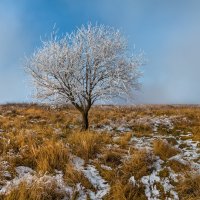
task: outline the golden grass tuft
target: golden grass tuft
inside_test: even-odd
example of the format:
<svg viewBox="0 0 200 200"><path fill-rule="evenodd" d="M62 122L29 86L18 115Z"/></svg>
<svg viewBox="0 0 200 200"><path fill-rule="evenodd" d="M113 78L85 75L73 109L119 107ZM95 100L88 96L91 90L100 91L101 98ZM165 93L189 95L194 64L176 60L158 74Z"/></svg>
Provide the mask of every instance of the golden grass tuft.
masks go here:
<svg viewBox="0 0 200 200"><path fill-rule="evenodd" d="M168 166L174 171L177 173L183 172L184 173L190 170L190 168L189 164L187 165L188 164L184 164L180 162L177 160L171 160L167 161L167 166Z"/></svg>
<svg viewBox="0 0 200 200"><path fill-rule="evenodd" d="M125 183L120 180L116 180L114 184L112 185L111 190L108 197L105 199L112 200L146 200L146 197L144 193L144 188L138 187L139 186L134 186L130 183Z"/></svg>
<svg viewBox="0 0 200 200"><path fill-rule="evenodd" d="M123 133L125 134L121 134L123 135L118 138L120 139L117 139L116 143L122 147L123 148L125 148L128 144L132 136L132 133Z"/></svg>
<svg viewBox="0 0 200 200"><path fill-rule="evenodd" d="M116 152L112 150L109 151L108 149L107 151L105 151L102 157L103 163L106 165L110 165L114 167L118 166L122 163L121 159L122 161L122 154L118 152Z"/></svg>
<svg viewBox="0 0 200 200"><path fill-rule="evenodd" d="M56 169L61 170L65 169L65 165L67 164L69 157L69 153L68 149L64 143L60 140L61 141L56 141L52 139L53 140L46 140L40 144L37 144L35 140L29 140L29 142L27 142L27 145L23 145L18 147L18 154L14 154L11 156L4 155L10 163L14 166L19 166L21 165L30 167L36 170L44 173L47 172L52 172Z"/></svg>
<svg viewBox="0 0 200 200"><path fill-rule="evenodd" d="M43 145L34 152L33 151L36 160L37 168L38 171L46 172L47 171L51 172L55 169L60 170L64 170L67 163L69 159L69 152L63 142L59 141L53 141L49 140L45 142L44 141Z"/></svg>
<svg viewBox="0 0 200 200"><path fill-rule="evenodd" d="M176 155L180 152L180 150L174 147L167 142L168 141L162 140L154 140L153 145L153 149L154 153L160 157L161 159L166 161L169 158Z"/></svg>
<svg viewBox="0 0 200 200"><path fill-rule="evenodd" d="M181 134L187 135L189 131L192 135L180 138L185 139L200 140L200 107L190 106L136 106L132 107L126 106L96 106L92 108L89 115L90 125L94 127L102 127L105 125L114 126L113 133L98 133L93 131L79 132L81 124L81 118L79 112L72 107L66 107L53 109L47 106L31 105L17 105L12 105L0 106L0 129L2 129L0 135L0 155L1 161L7 162L7 167L0 163L0 185L4 185L6 181L11 180L17 176L15 167L20 166L31 167L38 174L55 174L55 169L63 171L65 184L74 188L80 182L86 189L95 190L83 173L76 170L70 160L70 154L74 154L82 158L95 166L101 176L107 181L111 188L110 193L104 198L113 200L134 199L141 200L146 199L143 185L140 181L142 176L151 174L153 168L154 156L150 153L144 150L135 150L134 145L129 143L132 136L140 137L147 136L151 137L152 132L152 128L148 121L153 117L165 116L170 117L172 116L174 127L170 134L177 137ZM180 152L173 146L177 144L175 137L169 138L169 134L164 130L158 128L158 134L167 135L166 141L161 140L155 141L153 145L155 154L159 156L165 161L159 174L160 178L169 177L169 167L175 172L182 173L182 175L191 174L190 167L175 160L167 160L173 156ZM24 182L19 185L19 188L13 188L10 194L0 197L0 199L12 200L37 199L63 199L63 192L57 189L57 183L52 183L48 185L36 182L30 186ZM177 183L172 182L181 199L186 200L195 200L199 198L199 175L195 176L188 175L185 179ZM134 131L117 135L116 127L125 124ZM141 186L134 186L128 181L132 175ZM160 191L161 199L164 198L162 184L156 183L157 187ZM73 195L74 200L78 198L78 193L76 190ZM6 171L10 173L11 177L4 176ZM102 165L110 166L113 170L103 167ZM178 148L185 148L188 146L183 144ZM128 154L131 159L125 159ZM115 136L119 136L118 140Z"/></svg>
<svg viewBox="0 0 200 200"><path fill-rule="evenodd" d="M27 182L21 182L18 187L12 189L8 194L0 196L0 199L5 200L48 200L59 200L64 198L65 196L65 191L60 189L58 189L56 182L51 182L47 183L37 182L37 181L32 184L28 184Z"/></svg>
<svg viewBox="0 0 200 200"><path fill-rule="evenodd" d="M86 160L87 162L90 158L94 158L97 154L101 152L102 148L108 143L112 140L108 134L103 134L86 131L87 132L81 132L70 134L70 135L67 139L67 141L69 144L71 148L73 153L78 156Z"/></svg>
<svg viewBox="0 0 200 200"><path fill-rule="evenodd" d="M152 166L153 160L153 159L152 155L145 150L135 150L132 155L130 159L127 160L124 164L122 168L123 175L122 175L125 179L129 179L132 176L134 176L136 180L137 180L146 175L150 173L151 169L150 166Z"/></svg>
<svg viewBox="0 0 200 200"><path fill-rule="evenodd" d="M66 166L64 173L64 179L69 186L74 187L79 183L81 183L85 188L90 189L94 189L92 185L84 175L81 171L76 170L72 164L70 163L69 162Z"/></svg>
<svg viewBox="0 0 200 200"><path fill-rule="evenodd" d="M195 200L199 199L200 195L200 175L188 175L187 177L178 183L177 188L178 194L179 192L180 199L185 200Z"/></svg>
<svg viewBox="0 0 200 200"><path fill-rule="evenodd" d="M112 170L107 170L102 168L101 165L101 163L96 163L96 165L95 165L97 169L100 173L101 176L111 184L115 182L115 181L118 177L117 173L118 169L116 167L111 169Z"/></svg>

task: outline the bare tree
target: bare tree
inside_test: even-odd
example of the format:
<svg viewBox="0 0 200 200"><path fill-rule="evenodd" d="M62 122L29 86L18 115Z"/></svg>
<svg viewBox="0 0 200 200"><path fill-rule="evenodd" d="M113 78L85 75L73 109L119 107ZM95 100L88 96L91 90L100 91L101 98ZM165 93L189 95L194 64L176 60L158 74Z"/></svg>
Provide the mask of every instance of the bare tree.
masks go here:
<svg viewBox="0 0 200 200"><path fill-rule="evenodd" d="M88 129L88 113L91 107L96 101L103 100L110 100L116 97L120 97L125 98L131 94L133 89L137 89L139 84L138 79L140 75L138 68L143 64L143 58L142 54L134 55L130 54L126 40L118 30L102 25L97 25L93 26L90 24L86 26L83 26L75 32L71 33L59 38L55 34L48 40L42 42L42 47L36 50L34 54L26 61L26 70L31 76L36 89L36 98L41 99L47 99L52 101L55 103L70 103L81 112L83 121L82 126L84 130Z"/></svg>

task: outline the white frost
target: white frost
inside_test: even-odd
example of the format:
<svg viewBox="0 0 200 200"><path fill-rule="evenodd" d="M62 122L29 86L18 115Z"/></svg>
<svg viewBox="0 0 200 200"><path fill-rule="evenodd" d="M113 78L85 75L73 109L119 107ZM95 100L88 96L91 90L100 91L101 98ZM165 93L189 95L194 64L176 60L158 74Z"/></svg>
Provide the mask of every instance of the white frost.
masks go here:
<svg viewBox="0 0 200 200"><path fill-rule="evenodd" d="M87 177L90 182L97 190L97 192L95 193L91 191L89 193L91 199L97 200L101 199L109 192L110 188L110 187L106 181L99 175L99 173L94 166L90 165L88 165L83 171L84 175Z"/></svg>
<svg viewBox="0 0 200 200"><path fill-rule="evenodd" d="M110 171L112 170L112 168L108 166L102 164L101 167L102 169Z"/></svg>
<svg viewBox="0 0 200 200"><path fill-rule="evenodd" d="M131 178L130 176L129 182L134 186L136 186L137 183L134 176L132 176Z"/></svg>
<svg viewBox="0 0 200 200"><path fill-rule="evenodd" d="M101 199L109 192L110 188L109 184L99 175L99 173L96 168L92 165L86 165L88 166L84 167L84 160L78 157L74 157L72 160L72 161L76 169L77 170L83 172L83 173L85 176L94 187L97 191L96 193L90 190L88 190L88 193L90 197L90 199L95 200L99 200Z"/></svg>
<svg viewBox="0 0 200 200"><path fill-rule="evenodd" d="M45 175L45 174L42 176L37 176L35 170L34 172L31 168L23 166L20 166L16 168L16 171L17 173L19 175L10 181L7 181L5 185L2 186L0 190L0 194L7 194L13 190L13 189L18 187L21 184L19 183L25 182L29 185L31 185L35 183L41 183L47 185L53 183L51 182L55 182L59 190L63 191L66 195L65 199L69 199L66 197L70 197L72 195L73 191L71 187L65 185L62 172L57 173L55 176Z"/></svg>

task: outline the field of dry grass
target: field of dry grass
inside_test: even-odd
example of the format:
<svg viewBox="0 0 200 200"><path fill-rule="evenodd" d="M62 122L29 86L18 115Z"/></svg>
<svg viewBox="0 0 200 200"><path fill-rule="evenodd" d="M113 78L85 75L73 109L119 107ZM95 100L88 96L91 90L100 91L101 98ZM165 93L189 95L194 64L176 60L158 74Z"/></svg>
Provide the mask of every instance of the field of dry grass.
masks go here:
<svg viewBox="0 0 200 200"><path fill-rule="evenodd" d="M80 132L81 122L81 116L73 107L59 108L50 108L45 106L20 104L0 105L0 199L13 200L46 200L77 199L82 200L86 199L125 200L161 199L172 200L200 200L200 107L196 106L134 106L130 107L96 106L89 112L90 128L87 132Z"/></svg>

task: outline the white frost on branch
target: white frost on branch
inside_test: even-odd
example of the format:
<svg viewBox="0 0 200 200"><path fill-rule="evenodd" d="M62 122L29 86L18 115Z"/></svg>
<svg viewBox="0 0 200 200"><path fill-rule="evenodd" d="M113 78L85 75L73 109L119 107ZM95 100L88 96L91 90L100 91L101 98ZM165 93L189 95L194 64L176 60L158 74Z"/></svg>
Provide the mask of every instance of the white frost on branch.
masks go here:
<svg viewBox="0 0 200 200"><path fill-rule="evenodd" d="M131 95L133 90L139 87L138 79L140 75L138 68L140 66L144 63L143 54L135 55L130 55L125 38L121 35L120 31L103 25L94 25L88 24L87 26L83 26L75 32L66 35L60 38L53 34L50 40L42 42L41 48L37 49L31 57L27 59L26 66L26 70L31 76L36 89L36 98L41 99L47 99L52 101L55 103L72 103L75 107L81 111L87 111L97 100L110 100L116 97L120 97L125 98Z"/></svg>

